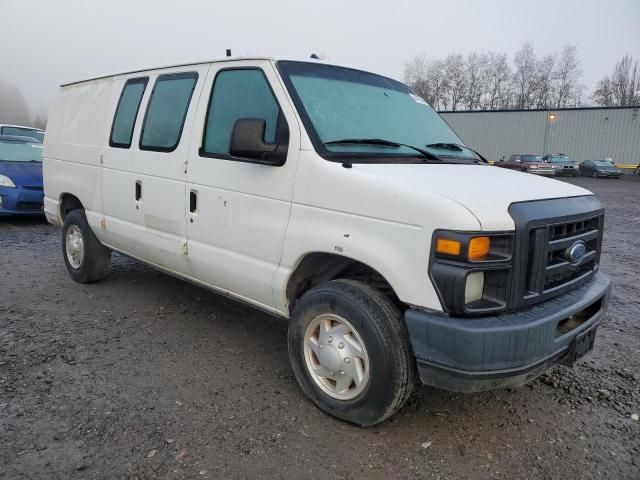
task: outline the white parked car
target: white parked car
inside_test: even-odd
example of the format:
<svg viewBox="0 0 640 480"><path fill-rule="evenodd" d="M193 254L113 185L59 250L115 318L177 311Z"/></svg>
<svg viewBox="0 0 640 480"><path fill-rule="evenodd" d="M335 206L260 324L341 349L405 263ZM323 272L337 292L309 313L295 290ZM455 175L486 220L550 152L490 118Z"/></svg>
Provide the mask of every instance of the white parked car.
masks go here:
<svg viewBox="0 0 640 480"><path fill-rule="evenodd" d="M478 155L468 149L433 109L400 82L375 74L309 60L298 61L263 58L230 59L124 73L63 85L49 116L44 149L45 213L51 223L62 225L63 256L72 279L83 283L102 279L108 271L111 251L116 251L289 320L289 352L294 373L304 392L324 411L359 425L374 425L396 412L409 396L417 373L425 384L465 392L525 384L555 363L572 364L592 348L597 326L606 311L611 281L598 271L603 229L603 206L589 191L566 183L487 166Z"/></svg>

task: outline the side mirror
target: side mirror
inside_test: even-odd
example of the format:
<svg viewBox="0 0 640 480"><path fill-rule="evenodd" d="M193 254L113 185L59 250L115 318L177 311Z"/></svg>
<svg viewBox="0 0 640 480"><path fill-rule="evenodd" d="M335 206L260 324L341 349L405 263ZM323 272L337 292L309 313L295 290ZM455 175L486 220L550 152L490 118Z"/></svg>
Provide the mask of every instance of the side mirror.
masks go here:
<svg viewBox="0 0 640 480"><path fill-rule="evenodd" d="M287 150L287 144L271 143L265 143L264 138L266 127L266 120L254 118L241 118L236 121L232 130L229 153L231 156L245 158L256 163L274 166L280 166L284 164L286 160Z"/></svg>

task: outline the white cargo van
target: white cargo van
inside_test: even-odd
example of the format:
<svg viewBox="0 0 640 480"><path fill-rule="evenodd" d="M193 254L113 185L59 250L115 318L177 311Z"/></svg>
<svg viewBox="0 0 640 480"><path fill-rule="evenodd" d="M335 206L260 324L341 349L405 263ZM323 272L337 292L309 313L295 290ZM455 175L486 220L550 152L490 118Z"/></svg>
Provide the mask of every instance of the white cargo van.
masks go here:
<svg viewBox="0 0 640 480"><path fill-rule="evenodd" d="M324 411L362 426L381 422L400 408L411 392L416 374L427 384L462 393L523 384L557 363L572 364L592 348L598 323L606 312L611 281L598 271L603 229L603 206L589 191L566 183L488 166L479 155L468 149L433 109L400 82L367 72L318 62L251 58L229 59L130 72L63 85L49 117L44 146L45 215L51 223L62 225L62 251L69 274L78 282L94 282L107 274L111 251L116 251L289 320L289 353L294 373L304 392Z"/></svg>

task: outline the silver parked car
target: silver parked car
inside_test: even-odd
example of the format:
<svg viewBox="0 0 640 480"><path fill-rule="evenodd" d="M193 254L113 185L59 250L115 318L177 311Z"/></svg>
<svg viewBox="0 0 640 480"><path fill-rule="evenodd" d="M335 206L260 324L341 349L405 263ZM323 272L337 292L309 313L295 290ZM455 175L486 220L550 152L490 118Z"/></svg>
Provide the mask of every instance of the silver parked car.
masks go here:
<svg viewBox="0 0 640 480"><path fill-rule="evenodd" d="M571 176L575 177L579 175L579 169L575 162L567 155L563 153L555 153L553 154L548 154L543 157L544 161L550 164L550 165L555 171L555 176Z"/></svg>

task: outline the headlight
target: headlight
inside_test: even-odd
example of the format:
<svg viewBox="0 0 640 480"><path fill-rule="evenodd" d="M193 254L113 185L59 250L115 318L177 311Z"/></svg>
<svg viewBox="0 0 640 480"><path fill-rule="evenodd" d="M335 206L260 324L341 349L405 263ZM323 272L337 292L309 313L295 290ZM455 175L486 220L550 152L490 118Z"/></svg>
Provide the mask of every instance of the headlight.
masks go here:
<svg viewBox="0 0 640 480"><path fill-rule="evenodd" d="M477 315L500 311L506 308L510 284L514 236L512 232L489 233L458 232L439 230L434 233L429 269L429 273L445 311L453 315Z"/></svg>
<svg viewBox="0 0 640 480"><path fill-rule="evenodd" d="M511 252L511 240L512 234L508 233L489 234L480 232L476 233L439 230L434 233L434 249L436 257L446 260L451 260L459 262L472 263L491 261L502 261L510 258Z"/></svg>
<svg viewBox="0 0 640 480"><path fill-rule="evenodd" d="M481 300L484 292L484 272L473 272L468 275L466 279L465 292L465 305Z"/></svg>
<svg viewBox="0 0 640 480"><path fill-rule="evenodd" d="M4 175L0 175L0 186L15 188L16 186L12 180L8 177Z"/></svg>

